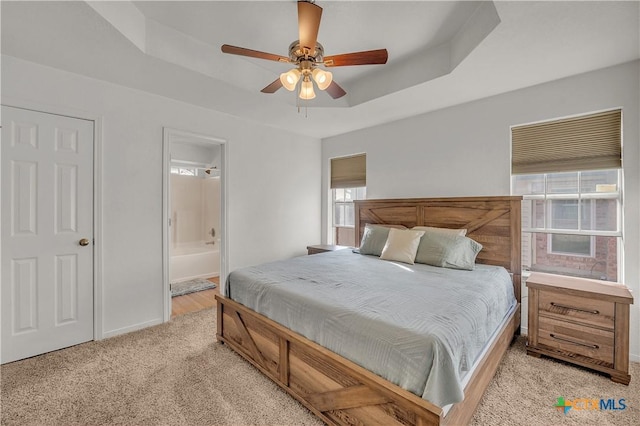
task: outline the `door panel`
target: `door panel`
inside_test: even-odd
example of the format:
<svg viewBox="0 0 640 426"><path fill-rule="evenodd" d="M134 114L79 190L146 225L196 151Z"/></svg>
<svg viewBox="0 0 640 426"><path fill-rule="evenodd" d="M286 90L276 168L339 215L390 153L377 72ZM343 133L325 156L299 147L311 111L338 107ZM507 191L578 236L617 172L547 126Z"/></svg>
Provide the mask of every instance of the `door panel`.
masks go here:
<svg viewBox="0 0 640 426"><path fill-rule="evenodd" d="M93 338L93 122L85 120L2 106L2 218L2 289L2 343L1 362L5 363L88 341ZM91 243L81 247L79 240L87 238Z"/></svg>
<svg viewBox="0 0 640 426"><path fill-rule="evenodd" d="M10 191L13 195L12 200L13 207L12 212L12 225L13 235L36 234L36 218L37 202L36 197L37 163L33 162L19 161L11 162L12 174L12 179Z"/></svg>
<svg viewBox="0 0 640 426"><path fill-rule="evenodd" d="M54 201L56 217L56 234L68 232L77 232L77 220L76 216L77 208L77 166L73 165L61 165L55 164L55 178L56 182L55 189L55 197Z"/></svg>
<svg viewBox="0 0 640 426"><path fill-rule="evenodd" d="M26 259L12 259L11 271L12 277L12 292L13 298L12 302L14 315L13 322L13 333L17 334L35 330L37 322L36 287L37 267L37 258L30 258Z"/></svg>
<svg viewBox="0 0 640 426"><path fill-rule="evenodd" d="M73 254L69 255L56 255L56 324L61 324L77 321L77 298L78 294L77 267L77 255Z"/></svg>

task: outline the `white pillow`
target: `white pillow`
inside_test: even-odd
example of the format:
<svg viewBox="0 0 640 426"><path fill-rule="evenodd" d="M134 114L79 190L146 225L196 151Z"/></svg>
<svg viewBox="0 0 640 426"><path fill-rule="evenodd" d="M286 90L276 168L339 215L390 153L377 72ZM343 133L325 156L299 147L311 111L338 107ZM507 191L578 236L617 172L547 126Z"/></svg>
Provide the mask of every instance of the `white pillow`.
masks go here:
<svg viewBox="0 0 640 426"><path fill-rule="evenodd" d="M421 237L424 235L425 231L407 230L401 230L393 228L389 230L389 234L385 245L382 251L380 258L386 260L392 260L410 264L414 264L414 262Z"/></svg>
<svg viewBox="0 0 640 426"><path fill-rule="evenodd" d="M462 236L466 236L467 229L459 229L443 228L423 226L415 226L411 230L437 232L445 234L457 235Z"/></svg>
<svg viewBox="0 0 640 426"><path fill-rule="evenodd" d="M366 223L359 250L359 254L380 256L386 242L390 228L407 229L407 228L401 225L384 225L370 224Z"/></svg>

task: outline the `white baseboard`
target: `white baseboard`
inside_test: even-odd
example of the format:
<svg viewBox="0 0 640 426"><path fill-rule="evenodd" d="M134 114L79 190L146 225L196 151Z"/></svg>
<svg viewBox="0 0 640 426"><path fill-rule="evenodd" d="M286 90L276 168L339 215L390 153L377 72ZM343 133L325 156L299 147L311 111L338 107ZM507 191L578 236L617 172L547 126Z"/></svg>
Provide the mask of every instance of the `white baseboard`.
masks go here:
<svg viewBox="0 0 640 426"><path fill-rule="evenodd" d="M163 322L162 318L158 318L152 320L113 330L108 331L103 333L103 338L109 338L139 330L149 327L157 325L164 323Z"/></svg>

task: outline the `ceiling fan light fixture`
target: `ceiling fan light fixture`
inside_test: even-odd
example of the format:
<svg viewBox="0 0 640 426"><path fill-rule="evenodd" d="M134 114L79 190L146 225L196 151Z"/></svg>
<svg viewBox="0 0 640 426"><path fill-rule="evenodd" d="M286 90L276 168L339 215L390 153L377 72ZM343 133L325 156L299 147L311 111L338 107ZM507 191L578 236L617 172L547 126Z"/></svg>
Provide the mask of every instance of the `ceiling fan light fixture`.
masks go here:
<svg viewBox="0 0 640 426"><path fill-rule="evenodd" d="M299 0L297 4L298 8L298 40L293 41L289 46L289 57L246 48L224 44L220 47L223 53L291 64L296 68L280 74L276 79L261 90L261 92L270 94L274 93L283 87L289 91L295 91L299 82L298 96L302 99L315 99L314 83L332 98L337 99L346 95L346 91L337 84L333 79L332 73L321 69L316 69L320 65L325 68L359 65L387 64L388 54L387 49L381 49L347 53L329 56L325 56L324 48L317 38L322 15L322 8L315 4L315 0Z"/></svg>
<svg viewBox="0 0 640 426"><path fill-rule="evenodd" d="M326 90L332 82L332 73L327 71L322 70L317 68L312 71L312 76L317 85L320 90Z"/></svg>
<svg viewBox="0 0 640 426"><path fill-rule="evenodd" d="M307 100L314 99L316 96L314 91L313 84L309 77L305 77L302 82L301 85L299 97L300 99Z"/></svg>
<svg viewBox="0 0 640 426"><path fill-rule="evenodd" d="M280 80L282 84L286 89L290 91L294 91L297 83L299 81L301 74L298 69L294 68L280 75Z"/></svg>

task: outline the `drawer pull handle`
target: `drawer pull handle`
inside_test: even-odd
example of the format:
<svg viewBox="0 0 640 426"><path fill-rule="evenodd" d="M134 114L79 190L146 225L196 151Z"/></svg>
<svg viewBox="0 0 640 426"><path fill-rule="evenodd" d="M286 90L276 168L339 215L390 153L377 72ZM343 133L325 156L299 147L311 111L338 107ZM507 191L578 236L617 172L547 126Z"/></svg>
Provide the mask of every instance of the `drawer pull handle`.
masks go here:
<svg viewBox="0 0 640 426"><path fill-rule="evenodd" d="M558 337L552 333L550 333L550 337L557 340L585 347L592 349L600 349L599 345L595 344L587 344L580 342L572 341L574 340Z"/></svg>
<svg viewBox="0 0 640 426"><path fill-rule="evenodd" d="M551 302L550 305L554 307L565 309L575 310L576 311L588 313L596 315L600 314L599 310L595 310L583 309L569 306L555 303L556 302Z"/></svg>

